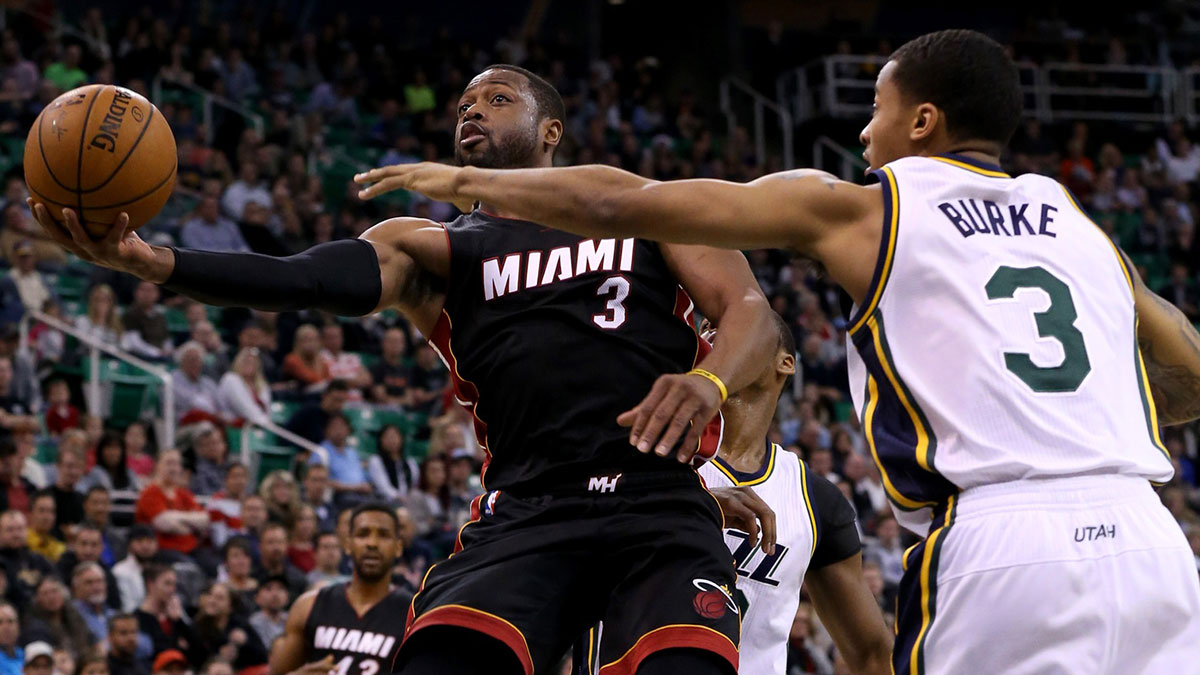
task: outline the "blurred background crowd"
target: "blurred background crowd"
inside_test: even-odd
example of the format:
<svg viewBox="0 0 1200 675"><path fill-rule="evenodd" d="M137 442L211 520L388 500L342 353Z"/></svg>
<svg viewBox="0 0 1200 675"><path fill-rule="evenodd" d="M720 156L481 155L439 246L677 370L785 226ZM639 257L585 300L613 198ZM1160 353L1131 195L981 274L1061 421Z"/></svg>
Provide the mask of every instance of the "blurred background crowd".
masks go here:
<svg viewBox="0 0 1200 675"><path fill-rule="evenodd" d="M453 403L444 366L418 332L393 312L351 321L309 312L279 314L208 307L70 258L39 231L26 206L20 158L26 131L42 107L63 91L87 83L119 83L154 99L177 136L180 181L168 207L140 233L151 242L283 256L332 239L355 237L380 220L401 214L450 221L455 207L406 194L362 204L349 178L365 166L451 159L458 93L477 72L493 61L519 64L543 75L560 90L567 105L566 138L555 158L558 164L607 163L658 179L709 177L743 181L783 168L782 153L757 154L752 131L722 118L712 74L735 73L771 96L778 76L823 54L886 55L907 37L965 17L896 14L875 3L825 14L823 28L767 16L761 1L713 3L713 16L737 15L732 28L698 28L722 48L704 56L649 9L639 15L622 3L582 2L583 18L573 25L561 3L530 2L523 12L486 7L457 20L439 8L405 17L315 8L315 3L163 2L151 7L121 1L95 6L47 1L23 2L5 11L0 43L0 166L4 166L0 256L0 426L12 432L0 452L0 675L18 672L32 659L68 674L98 653L112 673L261 671L291 600L308 588L348 578L342 546L349 506L377 497L397 506L405 549L394 582L414 590L429 566L448 553L477 493L482 455L465 412ZM1200 153L1187 123L1046 122L1030 117L1019 131L1003 164L1010 173L1040 172L1067 183L1089 213L1132 257L1153 289L1200 321L1200 253L1195 236ZM838 485L855 508L864 541L864 579L890 618L908 537L894 521L850 399L846 373L845 298L810 265L779 251L748 251L757 279L798 340L800 372L780 402L771 437ZM1200 22L1188 3L1169 3L1112 17L991 20L1022 63L1193 65ZM1163 433L1178 471L1160 494L1200 554L1195 425ZM831 673L843 667L811 606L803 602L793 625L789 673ZM86 342L41 321L22 321L34 312L65 322L85 336L169 369L174 398L174 437L164 437L159 380L116 359L93 364ZM803 138L832 133L849 149L863 121L817 120L800 129ZM262 429L276 424L323 448L318 454ZM91 407L86 392L97 373L104 380ZM875 65L847 65L869 79Z"/></svg>

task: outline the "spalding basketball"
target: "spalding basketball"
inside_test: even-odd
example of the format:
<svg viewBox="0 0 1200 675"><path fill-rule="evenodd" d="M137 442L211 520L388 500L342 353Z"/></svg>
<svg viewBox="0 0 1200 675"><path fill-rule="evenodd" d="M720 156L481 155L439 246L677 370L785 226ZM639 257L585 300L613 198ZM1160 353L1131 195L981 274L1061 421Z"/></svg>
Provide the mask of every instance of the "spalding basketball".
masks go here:
<svg viewBox="0 0 1200 675"><path fill-rule="evenodd" d="M177 167L177 153L172 131L157 108L141 95L114 85L88 85L70 91L58 97L40 113L29 132L24 153L25 179L32 199L45 205L52 217L61 222L63 207L74 208L89 234L96 238L103 237L121 212L127 212L134 227L142 226L160 211L174 187Z"/></svg>

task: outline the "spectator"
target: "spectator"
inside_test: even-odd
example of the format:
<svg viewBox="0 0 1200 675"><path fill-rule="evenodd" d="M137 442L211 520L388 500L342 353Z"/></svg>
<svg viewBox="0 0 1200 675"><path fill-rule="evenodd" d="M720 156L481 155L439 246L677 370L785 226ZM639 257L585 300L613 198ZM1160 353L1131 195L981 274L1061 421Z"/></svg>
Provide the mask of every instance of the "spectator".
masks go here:
<svg viewBox="0 0 1200 675"><path fill-rule="evenodd" d="M448 502L446 490L447 470L446 460L439 456L428 456L421 464L420 475L416 489L409 494L406 505L412 516L418 537L425 537L442 532L448 527L447 512Z"/></svg>
<svg viewBox="0 0 1200 675"><path fill-rule="evenodd" d="M86 73L80 66L82 50L78 44L69 44L63 50L61 60L54 62L47 66L43 74L44 78L60 90L64 92L80 86L88 81L88 77Z"/></svg>
<svg viewBox="0 0 1200 675"><path fill-rule="evenodd" d="M138 618L129 612L113 615L109 620L108 628L109 640L108 660L109 675L149 675L149 669L146 662L138 657Z"/></svg>
<svg viewBox="0 0 1200 675"><path fill-rule="evenodd" d="M22 476L32 484L36 490L43 490L51 483L46 474L54 474L54 466L45 466L36 460L37 448L36 437L32 431L26 430L11 431L12 439L16 446L18 458Z"/></svg>
<svg viewBox="0 0 1200 675"><path fill-rule="evenodd" d="M136 478L139 484L147 482L152 476L155 462L150 453L146 423L136 421L129 424L124 433L124 441L128 466Z"/></svg>
<svg viewBox="0 0 1200 675"><path fill-rule="evenodd" d="M193 494L183 484L184 477L180 453L175 450L166 450L160 454L154 480L140 493L135 510L135 522L152 525L157 532L159 549L170 562L185 562L190 560L189 553L205 571L214 571L216 567L208 553L200 549L198 536L206 532L210 523L208 514L195 500Z"/></svg>
<svg viewBox="0 0 1200 675"><path fill-rule="evenodd" d="M188 662L186 656L179 650L175 649L171 649L158 654L155 658L152 669L152 675L184 675L188 670Z"/></svg>
<svg viewBox="0 0 1200 675"><path fill-rule="evenodd" d="M30 508L30 499L35 490L31 482L21 476L20 467L21 458L17 453L17 449L11 436L7 437L0 436L0 509L11 510L28 513ZM3 378L3 366L4 360L0 358L0 382Z"/></svg>
<svg viewBox="0 0 1200 675"><path fill-rule="evenodd" d="M408 388L410 377L410 371L406 361L407 337L401 328L393 327L385 331L382 340L381 358L371 369L370 374L374 383L372 391L372 399L377 403L395 406L403 406L408 404Z"/></svg>
<svg viewBox="0 0 1200 675"><path fill-rule="evenodd" d="M260 205L269 211L273 208L273 201L268 187L260 178L260 172L258 164L253 161L244 161L241 165L238 179L229 185L221 199L221 207L224 217L236 222L242 220L247 204L252 202ZM218 248L208 248L208 250L249 250L249 246L244 249ZM207 248L198 246L192 246L196 248ZM243 239L242 244L246 246Z"/></svg>
<svg viewBox="0 0 1200 675"><path fill-rule="evenodd" d="M101 541L98 561L107 569L111 569L113 565L125 555L126 541L113 527L110 520L111 500L108 490L101 486L93 486L88 491L84 498L83 508L84 512L84 519L80 527L81 531L89 527L95 528L100 534Z"/></svg>
<svg viewBox="0 0 1200 675"><path fill-rule="evenodd" d="M74 569L71 578L74 607L82 618L93 639L106 646L108 645L108 622L118 612L109 606L107 586L104 571L98 563L89 561L78 564Z"/></svg>
<svg viewBox="0 0 1200 675"><path fill-rule="evenodd" d="M250 494L242 502L243 534L251 544L254 558L257 562L260 557L260 549L259 544L262 532L269 521L268 511L265 499L256 494Z"/></svg>
<svg viewBox="0 0 1200 675"><path fill-rule="evenodd" d="M144 576L147 566L156 562L158 550L158 538L153 529L146 525L134 525L129 534L128 555L113 567L113 574L117 581L121 602L121 609L125 612L133 612L145 600L146 590Z"/></svg>
<svg viewBox="0 0 1200 675"><path fill-rule="evenodd" d="M84 456L82 451L77 448L60 448L58 456L55 483L50 489L55 506L56 515L54 534L65 541L73 537L73 529L84 519L83 504L83 496L76 488L83 476L84 466Z"/></svg>
<svg viewBox="0 0 1200 675"><path fill-rule="evenodd" d="M334 492L334 503L341 508L353 507L364 500L373 492L356 449L348 444L352 431L349 419L343 412L330 416L325 432L325 439L320 445L326 452L332 488ZM319 463L323 460L317 454L309 458L310 463Z"/></svg>
<svg viewBox="0 0 1200 675"><path fill-rule="evenodd" d="M26 635L31 639L43 640L55 647L67 649L73 654L84 654L97 642L89 631L86 623L73 604L67 602L68 596L66 589L54 575L46 575L38 583L25 625Z"/></svg>
<svg viewBox="0 0 1200 675"><path fill-rule="evenodd" d="M6 601L0 601L0 675L21 675L25 656L24 649L19 643L20 627L18 613L14 606Z"/></svg>
<svg viewBox="0 0 1200 675"><path fill-rule="evenodd" d="M76 669L71 671L61 670L62 673L72 672L78 675L110 675L107 658L103 652L99 651L92 651L81 656L79 663Z"/></svg>
<svg viewBox="0 0 1200 675"><path fill-rule="evenodd" d="M199 412L209 419L219 420L220 410L217 384L209 377L203 374L205 349L198 342L190 341L180 346L175 353L179 368L172 374L173 386L175 391L177 416L181 419Z"/></svg>
<svg viewBox="0 0 1200 675"><path fill-rule="evenodd" d="M261 641L269 650L275 639L283 634L287 618L288 594L287 579L280 577L271 577L266 579L262 585L258 587L255 597L258 610L250 616L249 623Z"/></svg>
<svg viewBox="0 0 1200 675"><path fill-rule="evenodd" d="M12 253L13 267L8 274L15 284L26 311L40 311L44 303L52 297L48 286L41 273L36 270L36 259L33 244L28 240L20 240L13 246Z"/></svg>
<svg viewBox="0 0 1200 675"><path fill-rule="evenodd" d="M397 503L402 502L408 495L418 470L415 460L404 456L404 437L399 427L390 424L383 427L378 434L377 451L368 461L368 474L372 485L376 493L388 502Z"/></svg>
<svg viewBox="0 0 1200 675"><path fill-rule="evenodd" d="M788 675L813 673L818 674L834 674L834 668L826 653L813 643L812 626L812 606L806 602L801 602L794 617L788 638L788 647L787 670Z"/></svg>
<svg viewBox="0 0 1200 675"><path fill-rule="evenodd" d="M296 568L307 574L315 568L315 551L313 542L317 529L317 518L315 512L311 506L304 505L299 507L299 514L291 529L287 557Z"/></svg>
<svg viewBox="0 0 1200 675"><path fill-rule="evenodd" d="M450 460L447 470L447 491L449 495L449 503L448 507L450 522L457 528L471 519L471 504L476 496L482 492L476 479L472 480L474 456L473 452L464 448L458 448L451 453Z"/></svg>
<svg viewBox="0 0 1200 675"><path fill-rule="evenodd" d="M114 610L120 608L120 591L115 577L110 569L102 564L103 540L101 530L89 522L79 525L74 537L67 545L67 549L56 564L59 579L71 579L77 567L85 563L95 563L104 577L107 603Z"/></svg>
<svg viewBox="0 0 1200 675"><path fill-rule="evenodd" d="M117 309L115 293L110 286L103 284L98 284L89 291L86 313L75 319L75 327L82 332L86 338L97 340L112 345L117 345L124 331L123 325Z"/></svg>
<svg viewBox="0 0 1200 675"><path fill-rule="evenodd" d="M260 585L253 574L254 560L253 552L250 542L243 536L238 535L231 538L227 541L223 549L223 568L217 578L228 583L231 591L252 606L254 595Z"/></svg>
<svg viewBox="0 0 1200 675"><path fill-rule="evenodd" d="M249 247L235 223L220 214L216 197L204 196L197 207L193 216L182 225L180 233L180 241L184 247L210 251L239 252L250 252Z"/></svg>
<svg viewBox="0 0 1200 675"><path fill-rule="evenodd" d="M81 484L87 491L97 486L110 491L117 490L134 490L137 486L137 482L128 465L124 440L122 436L114 432L105 432L97 448L94 468L81 480Z"/></svg>
<svg viewBox="0 0 1200 675"><path fill-rule="evenodd" d="M1180 262L1171 265L1169 281L1157 290L1157 294L1178 307L1190 321L1195 322L1200 321L1200 294L1197 290L1195 277L1189 270L1186 264Z"/></svg>
<svg viewBox="0 0 1200 675"><path fill-rule="evenodd" d="M287 556L287 530L283 525L276 523L269 523L263 529L260 542L261 558L261 565L257 578L260 584L270 577L281 576L286 579L290 597L289 601L293 600L306 590L307 584L304 574L293 566Z"/></svg>
<svg viewBox="0 0 1200 675"><path fill-rule="evenodd" d="M432 348L427 344L422 344L417 350L415 367L411 370L411 391L409 403L415 411L427 414L432 414L439 410L442 395L448 383L448 377L444 366L437 357Z"/></svg>
<svg viewBox="0 0 1200 675"><path fill-rule="evenodd" d="M157 285L144 281L137 285L133 305L126 310L122 318L122 322L125 330L121 339L121 347L145 359L153 361L164 361L169 357L173 348L171 344L164 311L158 304L160 293Z"/></svg>
<svg viewBox="0 0 1200 675"><path fill-rule="evenodd" d="M54 671L54 648L45 641L38 640L27 644L25 648L25 656L23 674L28 675L52 675Z"/></svg>
<svg viewBox="0 0 1200 675"><path fill-rule="evenodd" d="M1167 179L1170 184L1175 185L1186 183L1194 183L1200 175L1200 148L1195 147L1189 139L1181 135L1170 146L1165 139L1157 139L1156 148L1159 158L1164 164Z"/></svg>
<svg viewBox="0 0 1200 675"><path fill-rule="evenodd" d="M46 389L47 406L45 416L45 425L47 430L51 435L56 437L68 429L79 427L80 420L80 411L70 402L70 390L66 381L60 378L53 378L47 382Z"/></svg>
<svg viewBox="0 0 1200 675"><path fill-rule="evenodd" d="M6 598L16 606L25 608L32 599L36 587L43 577L55 573L52 565L43 557L29 550L26 520L24 513L10 510L0 514L0 564L6 576Z"/></svg>
<svg viewBox="0 0 1200 675"><path fill-rule="evenodd" d="M195 436L194 447L196 458L195 470L191 479L191 489L193 493L206 496L220 491L224 486L228 451L224 434L215 426L207 425Z"/></svg>
<svg viewBox="0 0 1200 675"><path fill-rule="evenodd" d="M210 496L207 505L211 521L210 538L215 546L223 546L232 534L243 530L242 511L242 504L248 481L248 468L239 462L227 462L225 470L224 483L222 489Z"/></svg>
<svg viewBox="0 0 1200 675"><path fill-rule="evenodd" d="M52 491L40 491L34 496L31 508L28 531L28 544L30 551L43 557L52 563L56 562L65 550L65 544L54 534L56 517L55 496Z"/></svg>
<svg viewBox="0 0 1200 675"><path fill-rule="evenodd" d="M866 547L865 557L877 563L885 586L897 587L903 574L903 557L904 549L900 543L900 530L895 518L889 514L885 514L878 519L875 525L876 539Z"/></svg>
<svg viewBox="0 0 1200 675"><path fill-rule="evenodd" d="M320 587L330 584L342 583L349 580L349 576L341 573L339 569L343 554L343 548L337 533L329 531L323 531L316 536L315 555L315 567L307 575L308 584L312 587Z"/></svg>
<svg viewBox="0 0 1200 675"><path fill-rule="evenodd" d="M320 355L319 333L314 325L306 324L299 327L295 332L293 351L284 358L282 366L285 378L297 383L297 387L306 393L321 391L330 380L328 364Z"/></svg>
<svg viewBox="0 0 1200 675"><path fill-rule="evenodd" d="M364 366L358 354L344 351L344 331L341 325L335 321L324 325L321 330L323 348L319 354L325 362L329 377L346 382L351 388L352 400L362 400L362 393L371 386L371 376Z"/></svg>
<svg viewBox="0 0 1200 675"><path fill-rule="evenodd" d="M341 414L345 406L348 396L348 386L340 380L333 380L323 391L318 405L306 405L297 410L291 417L285 426L290 430L315 443L320 443L323 439L327 425L332 415Z"/></svg>
<svg viewBox="0 0 1200 675"><path fill-rule="evenodd" d="M153 653L158 654L155 666L167 650L185 650L194 642L191 627L185 619L182 602L176 591L177 577L176 572L169 567L161 565L148 565L144 573L146 594L144 600L135 612L139 627L139 632L147 636L151 643Z"/></svg>
<svg viewBox="0 0 1200 675"><path fill-rule="evenodd" d="M333 529L336 523L336 511L330 500L328 485L329 481L329 469L323 465L312 465L307 468L303 483L302 497L304 504L311 506L318 520L318 530L325 530Z"/></svg>
<svg viewBox="0 0 1200 675"><path fill-rule="evenodd" d="M219 654L222 659L232 664L236 670L265 665L267 661L267 651L256 631L241 619L234 611L234 599L228 587L219 581L208 585L200 595L199 610L194 622L194 639L189 654L189 660L194 663L201 663L208 655Z"/></svg>
<svg viewBox="0 0 1200 675"><path fill-rule="evenodd" d="M810 467L814 474L824 477L831 482L835 484L842 481L842 477L837 474L834 470L832 452L827 448L823 447L819 447L810 450L808 461Z"/></svg>
<svg viewBox="0 0 1200 675"><path fill-rule="evenodd" d="M190 336L191 340L201 345L203 349L204 366L203 371L204 375L216 381L228 370L230 365L225 346L214 325L205 318L193 324Z"/></svg>
<svg viewBox="0 0 1200 675"><path fill-rule="evenodd" d="M266 503L270 519L283 525L289 529L293 526L299 515L301 506L299 488L292 474L285 470L277 470L271 472L262 482L259 493Z"/></svg>
<svg viewBox="0 0 1200 675"><path fill-rule="evenodd" d="M28 340L32 344L36 363L39 367L49 363L61 363L65 355L66 335L60 330L45 323L38 322L33 325L28 334ZM64 316L62 308L54 298L46 299L41 309L44 314L65 323L69 323L69 317Z"/></svg>
<svg viewBox="0 0 1200 675"><path fill-rule="evenodd" d="M233 668L229 663L217 657L207 660L207 662L200 668L199 675L235 675ZM255 671L251 668L249 672Z"/></svg>
<svg viewBox="0 0 1200 675"><path fill-rule="evenodd" d="M889 608L894 607L894 598L890 598L886 592L887 587L883 579L881 570L879 566L875 561L864 561L863 568L863 578L866 585L877 603L884 612L889 611Z"/></svg>
<svg viewBox="0 0 1200 675"><path fill-rule="evenodd" d="M237 354L230 370L221 377L218 389L218 397L222 413L235 420L246 420L256 425L262 426L270 424L271 390L265 378L258 348L243 348Z"/></svg>

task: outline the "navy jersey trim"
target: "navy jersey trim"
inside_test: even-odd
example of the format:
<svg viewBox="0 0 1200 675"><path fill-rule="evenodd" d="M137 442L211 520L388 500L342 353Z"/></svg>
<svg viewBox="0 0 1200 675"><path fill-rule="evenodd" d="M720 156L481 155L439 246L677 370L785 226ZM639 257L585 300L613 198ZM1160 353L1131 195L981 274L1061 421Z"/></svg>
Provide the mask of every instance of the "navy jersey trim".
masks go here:
<svg viewBox="0 0 1200 675"><path fill-rule="evenodd" d="M743 472L734 468L718 455L713 460L714 466L733 482L734 486L751 486L760 484L768 480L774 471L776 460L776 446L768 439L766 443L766 450L762 465L753 472Z"/></svg>
<svg viewBox="0 0 1200 675"><path fill-rule="evenodd" d="M866 318L872 314L878 305L893 265L896 247L899 206L899 194L894 174L890 168L885 167L868 173L868 182L878 182L882 185L883 211L883 222L879 249L871 281L866 294L856 312L850 317L848 334L852 336L862 328Z"/></svg>
<svg viewBox="0 0 1200 675"><path fill-rule="evenodd" d="M1008 179L1013 178L998 165L955 153L943 153L943 154L931 157L931 159L953 166L970 171L977 174L995 178L1003 178Z"/></svg>

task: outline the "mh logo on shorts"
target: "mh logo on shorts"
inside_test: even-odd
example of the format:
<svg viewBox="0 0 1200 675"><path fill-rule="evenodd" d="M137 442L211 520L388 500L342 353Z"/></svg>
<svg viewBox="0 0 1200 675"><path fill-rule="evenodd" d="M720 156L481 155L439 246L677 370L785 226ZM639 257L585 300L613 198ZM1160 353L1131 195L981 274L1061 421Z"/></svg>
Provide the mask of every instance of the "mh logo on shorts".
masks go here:
<svg viewBox="0 0 1200 675"><path fill-rule="evenodd" d="M619 480L623 474L617 474L614 476L594 476L589 479L588 490L602 493L609 492L615 492Z"/></svg>
<svg viewBox="0 0 1200 675"><path fill-rule="evenodd" d="M727 609L736 613L740 610L726 587L704 578L696 578L692 580L693 586L699 590L693 601L693 607L700 616L707 619L719 619L725 616Z"/></svg>

